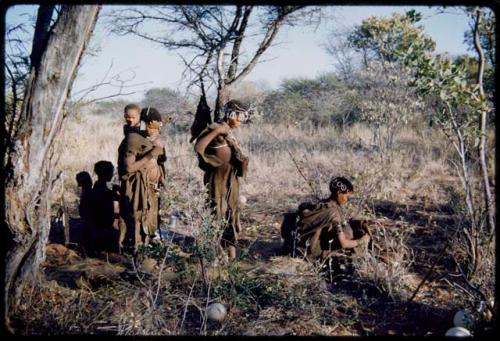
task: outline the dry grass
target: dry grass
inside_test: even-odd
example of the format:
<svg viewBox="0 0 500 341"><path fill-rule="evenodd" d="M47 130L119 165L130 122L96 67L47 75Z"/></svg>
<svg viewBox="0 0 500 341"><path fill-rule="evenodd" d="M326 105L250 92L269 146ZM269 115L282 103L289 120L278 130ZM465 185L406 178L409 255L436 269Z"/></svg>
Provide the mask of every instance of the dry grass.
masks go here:
<svg viewBox="0 0 500 341"><path fill-rule="evenodd" d="M188 133L173 125L168 125L162 134L167 142L167 187L162 195L162 214L164 218L176 212L181 215L176 231L195 237L195 242L166 243L163 248L148 253L157 262L153 272L141 268L142 257L135 263L128 259L120 276L104 284L83 276L88 284L73 288L63 287L53 281L29 292L17 313L20 333L152 335L186 334L191 335L375 335L395 333L423 336L425 328L441 334L443 328L421 320L418 316L433 316L444 321L453 314L452 308L463 303L454 295L433 303L445 307L442 311L424 302L415 315L395 314L388 318L391 309L397 310L411 294L425 273L419 268L436 256L435 246L440 244L455 217L448 206L457 199L461 186L446 163L452 151L438 132L431 130L401 130L395 139L395 150L381 151L371 144L372 133L365 125L357 124L343 132L333 127L309 128L264 124L244 126L235 133L251 159L249 174L242 182L241 192L249 199L242 213L244 242L237 262L229 262L215 259L217 232L203 206L202 172L198 167ZM318 266L300 260L278 256L280 214L312 195L326 196L328 180L335 175L348 176L355 186L355 195L347 208L352 217L372 219L373 251L354 256L356 271L348 284L327 283ZM94 162L108 160L116 164L118 146L123 136L121 112L101 114L84 113L68 119L59 145L62 151L58 169L65 172L65 199L75 217L79 194L74 175L83 170L92 173ZM214 301L223 302L229 309L228 319L219 324L205 320L206 305ZM418 298L422 300L437 290L454 291L435 279L429 283ZM421 328L416 331L407 327L421 322ZM61 192L55 191L55 201L59 200Z"/></svg>

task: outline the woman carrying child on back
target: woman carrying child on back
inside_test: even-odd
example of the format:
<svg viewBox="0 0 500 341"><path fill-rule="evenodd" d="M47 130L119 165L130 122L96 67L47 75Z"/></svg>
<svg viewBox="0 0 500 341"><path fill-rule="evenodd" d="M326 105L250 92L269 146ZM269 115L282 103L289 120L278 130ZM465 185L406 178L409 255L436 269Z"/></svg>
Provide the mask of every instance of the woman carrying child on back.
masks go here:
<svg viewBox="0 0 500 341"><path fill-rule="evenodd" d="M327 198L315 203L309 202L301 203L293 217L286 217L282 226L282 236L285 240L283 253L294 254L298 249L310 260L321 259L326 259L336 251L343 249L352 249L362 245L366 245L370 242L370 237L367 231L361 232L362 236L358 239L354 239L354 232L351 225L355 225L353 220L348 221L345 216L342 207L353 193L353 186L351 182L343 177L335 177L331 179L329 186L331 195Z"/></svg>

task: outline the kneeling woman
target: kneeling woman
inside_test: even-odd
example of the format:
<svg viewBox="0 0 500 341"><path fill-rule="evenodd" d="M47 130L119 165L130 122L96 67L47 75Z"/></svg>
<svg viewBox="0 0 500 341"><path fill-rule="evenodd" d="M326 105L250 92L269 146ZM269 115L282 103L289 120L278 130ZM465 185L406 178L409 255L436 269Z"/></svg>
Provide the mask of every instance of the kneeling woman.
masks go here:
<svg viewBox="0 0 500 341"><path fill-rule="evenodd" d="M296 249L301 250L309 260L324 259L331 255L333 251L344 249L352 249L362 245L367 245L370 240L368 233L363 233L359 239L354 239L354 234L349 222L345 219L342 207L348 200L349 196L353 193L353 186L350 181L343 177L335 177L330 180L330 186L331 196L316 203L307 202L299 205L298 210L291 219L285 219L282 229L282 235L285 241L284 248L285 253L295 253Z"/></svg>

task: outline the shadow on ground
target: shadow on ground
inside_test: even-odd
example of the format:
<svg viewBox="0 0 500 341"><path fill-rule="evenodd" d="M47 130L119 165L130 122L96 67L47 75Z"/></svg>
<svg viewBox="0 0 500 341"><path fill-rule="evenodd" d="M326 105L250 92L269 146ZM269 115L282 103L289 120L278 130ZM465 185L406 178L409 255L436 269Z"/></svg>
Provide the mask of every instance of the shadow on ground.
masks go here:
<svg viewBox="0 0 500 341"><path fill-rule="evenodd" d="M330 291L335 295L339 295L343 297L350 296L357 301L356 309L339 307L339 314L354 317L360 322L354 325L363 336L380 335L404 335L421 336L428 335L443 336L452 325L453 317L456 308L451 306L440 307L414 301L407 305L407 299L397 296L389 296L378 289L376 285L368 281L361 281L355 277L345 276L336 276L330 284Z"/></svg>
<svg viewBox="0 0 500 341"><path fill-rule="evenodd" d="M454 232L454 228L457 224L457 219L453 211L449 206L441 205L426 206L421 204L401 204L389 201L377 201L372 205L374 213L377 217L390 219L394 222L403 222L412 225L414 232L410 234L406 245L412 250L415 257L415 261L411 269L421 277L425 276L429 270L433 262L440 257L446 246L449 239ZM446 271L454 267L452 260L444 256L435 267L435 272Z"/></svg>
<svg viewBox="0 0 500 341"><path fill-rule="evenodd" d="M268 261L271 257L281 255L282 247L282 241L281 236L277 235L270 238L259 238L256 240L240 240L239 242L241 250L245 250L244 252L248 253L249 256L262 261Z"/></svg>

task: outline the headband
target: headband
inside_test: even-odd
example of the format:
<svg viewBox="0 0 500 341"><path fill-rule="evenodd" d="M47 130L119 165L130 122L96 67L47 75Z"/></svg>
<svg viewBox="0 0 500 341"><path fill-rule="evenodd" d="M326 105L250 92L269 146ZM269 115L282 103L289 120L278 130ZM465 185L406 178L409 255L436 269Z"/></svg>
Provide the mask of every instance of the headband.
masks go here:
<svg viewBox="0 0 500 341"><path fill-rule="evenodd" d="M342 192L346 192L347 190L347 186L343 183L341 181L337 180L335 184L335 188L340 189Z"/></svg>

